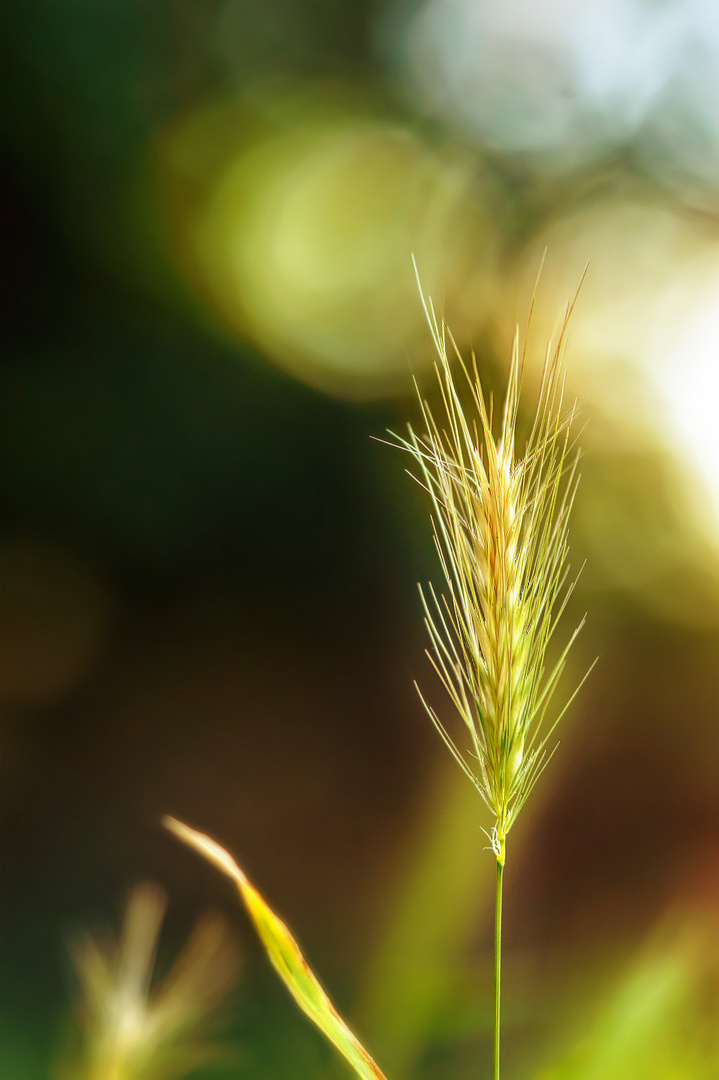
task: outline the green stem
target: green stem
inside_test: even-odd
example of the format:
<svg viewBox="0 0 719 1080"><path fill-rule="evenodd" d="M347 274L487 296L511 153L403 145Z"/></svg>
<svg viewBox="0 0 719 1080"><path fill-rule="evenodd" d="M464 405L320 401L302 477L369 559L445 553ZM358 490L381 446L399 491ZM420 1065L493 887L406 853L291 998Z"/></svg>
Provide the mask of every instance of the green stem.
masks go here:
<svg viewBox="0 0 719 1080"><path fill-rule="evenodd" d="M501 856L497 858L496 894L495 907L495 958L494 1031L494 1080L500 1080L500 1027L501 1005L501 942L502 920L502 896L504 861L504 844L502 844Z"/></svg>

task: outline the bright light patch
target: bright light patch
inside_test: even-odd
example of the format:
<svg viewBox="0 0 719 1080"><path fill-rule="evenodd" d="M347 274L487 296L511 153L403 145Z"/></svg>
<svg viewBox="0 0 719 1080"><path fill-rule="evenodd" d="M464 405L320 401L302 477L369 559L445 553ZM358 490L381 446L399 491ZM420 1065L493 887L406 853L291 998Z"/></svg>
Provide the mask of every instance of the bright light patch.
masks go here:
<svg viewBox="0 0 719 1080"><path fill-rule="evenodd" d="M200 288L231 332L252 339L270 358L302 380L336 395L367 400L409 390L413 373L430 364L430 351L411 258L414 253L425 287L443 301L459 335L477 330L487 318L494 295L499 245L494 195L471 156L447 145L433 146L403 126L363 114L298 99L291 109L276 109L253 142L226 156L181 224L191 264L189 276ZM192 132L197 157L208 158L208 143L222 143L225 126L212 116ZM232 146L232 126L227 124L227 145ZM184 156L191 157L185 137Z"/></svg>
<svg viewBox="0 0 719 1080"><path fill-rule="evenodd" d="M673 65L681 16L673 5L652 6L632 0L592 0L578 5L570 0L554 0L539 4L530 0L424 0L391 49L414 100L445 121L499 150L522 153L554 170L584 161L631 136L647 113Z"/></svg>
<svg viewBox="0 0 719 1080"><path fill-rule="evenodd" d="M665 333L655 335L656 363L652 368L652 373L663 395L667 413L671 418L677 437L706 486L715 520L719 528L719 420L717 416L717 404L719 400L719 249L716 262L707 275L701 274L694 268L690 279L681 281L680 302L674 305L672 322L664 327Z"/></svg>
<svg viewBox="0 0 719 1080"><path fill-rule="evenodd" d="M537 342L552 334L557 315L575 290L588 263L586 278L570 325L571 361L569 372L572 393L587 396L587 411L602 413L625 438L632 432L648 445L663 445L704 488L697 522L719 537L719 425L715 417L719 392L719 242L701 221L675 214L658 203L608 198L555 221L518 263L515 282L507 288L504 310L498 315L498 341L506 341L516 320L525 312L545 244L548 250L532 334ZM590 424L586 441L593 439Z"/></svg>
<svg viewBox="0 0 719 1080"><path fill-rule="evenodd" d="M719 8L705 0L670 0L658 4L639 0L543 0L423 0L408 14L404 0L399 0L385 20L383 51L399 74L413 103L480 144L517 157L536 170L557 173L575 168L631 141L645 168L679 188L685 198L717 207L719 196Z"/></svg>

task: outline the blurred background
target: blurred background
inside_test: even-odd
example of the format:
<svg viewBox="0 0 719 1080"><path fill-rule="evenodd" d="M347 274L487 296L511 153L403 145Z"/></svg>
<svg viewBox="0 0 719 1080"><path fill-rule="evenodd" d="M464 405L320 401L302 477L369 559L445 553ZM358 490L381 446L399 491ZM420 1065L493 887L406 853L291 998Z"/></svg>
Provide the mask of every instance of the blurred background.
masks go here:
<svg viewBox="0 0 719 1080"><path fill-rule="evenodd" d="M600 658L562 727L560 748L511 837L505 904L505 1078L651 1080L719 1077L719 723L719 10L701 0L143 0L22 0L3 7L0 208L2 235L0 694L0 1076L9 1080L91 1076L81 1062L98 969L72 946L84 932L118 935L131 889L155 881L168 898L156 978L168 972L203 911L224 912L223 948L212 940L227 962L211 987L229 987L235 949L240 970L215 1019L213 1062L184 1058L176 1077L339 1078L350 1073L293 1006L264 959L229 884L159 827L168 811L222 841L298 936L313 966L391 1080L487 1076L491 1054L492 876L481 805L447 756L414 694L414 678L434 696L416 582L440 579L423 492L405 475L402 455L379 442L417 416L412 377L432 396L431 350L411 261L464 349L474 348L486 384L501 393L516 323L524 335L533 285L547 249L529 340L525 401L531 414L539 364L588 265L569 333L569 392L584 400L583 475L572 530L572 568L586 564L565 619L566 632L590 613L570 663L565 692ZM149 889L134 895L128 924L156 933L165 903Z"/></svg>

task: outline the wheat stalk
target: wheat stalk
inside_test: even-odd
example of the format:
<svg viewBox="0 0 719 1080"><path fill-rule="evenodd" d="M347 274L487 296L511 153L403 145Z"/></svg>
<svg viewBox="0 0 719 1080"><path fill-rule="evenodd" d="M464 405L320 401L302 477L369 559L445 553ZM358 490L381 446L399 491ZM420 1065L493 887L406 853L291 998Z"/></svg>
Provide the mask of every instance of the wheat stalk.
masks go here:
<svg viewBox="0 0 719 1080"><path fill-rule="evenodd" d="M499 1079L499 1031L502 881L507 834L552 753L551 734L575 694L552 719L549 709L570 648L582 625L573 632L550 671L545 671L546 650L573 588L567 584L568 522L578 483L578 451L572 429L577 415L577 403L564 410L565 381L564 352L569 306L556 347L547 349L535 418L522 455L517 454L515 436L525 357L515 334L508 385L498 436L493 431L493 403L485 397L474 354L468 366L443 320L437 318L431 301L423 300L436 351L442 418L438 420L420 394L424 433L397 439L419 466L418 480L431 496L434 537L445 579L446 593L420 589L430 643L428 655L467 733L468 748L461 748L418 688L424 707L463 772L475 786L494 817L489 838L497 860L497 896L495 930L495 1079ZM459 372L459 387L450 360L450 350ZM459 388L463 383L469 403L465 408Z"/></svg>

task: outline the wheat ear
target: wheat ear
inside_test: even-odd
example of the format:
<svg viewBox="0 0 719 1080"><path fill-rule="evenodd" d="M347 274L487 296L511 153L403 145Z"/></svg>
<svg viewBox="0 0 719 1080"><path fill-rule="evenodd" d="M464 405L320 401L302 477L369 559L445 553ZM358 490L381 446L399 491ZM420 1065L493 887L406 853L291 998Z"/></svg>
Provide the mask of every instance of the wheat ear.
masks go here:
<svg viewBox="0 0 719 1080"><path fill-rule="evenodd" d="M494 1077L499 1080L499 1048L502 882L507 834L552 753L551 735L570 701L556 714L549 713L552 699L580 623L547 673L545 666L547 648L574 586L567 583L568 523L578 481L578 452L573 431L578 406L565 407L564 351L569 306L556 347L547 349L535 418L522 455L516 453L515 435L525 356L515 335L507 389L498 436L494 435L492 400L485 397L474 354L467 365L449 331L428 300L425 309L437 353L436 370L440 393L441 419L437 419L420 394L424 433L397 439L420 468L416 478L430 494L434 535L447 590L439 596L431 585L421 592L430 644L428 655L466 731L466 748L460 747L420 690L421 701L457 763L479 792L494 818L489 840L497 860L495 940L495 1020Z"/></svg>

